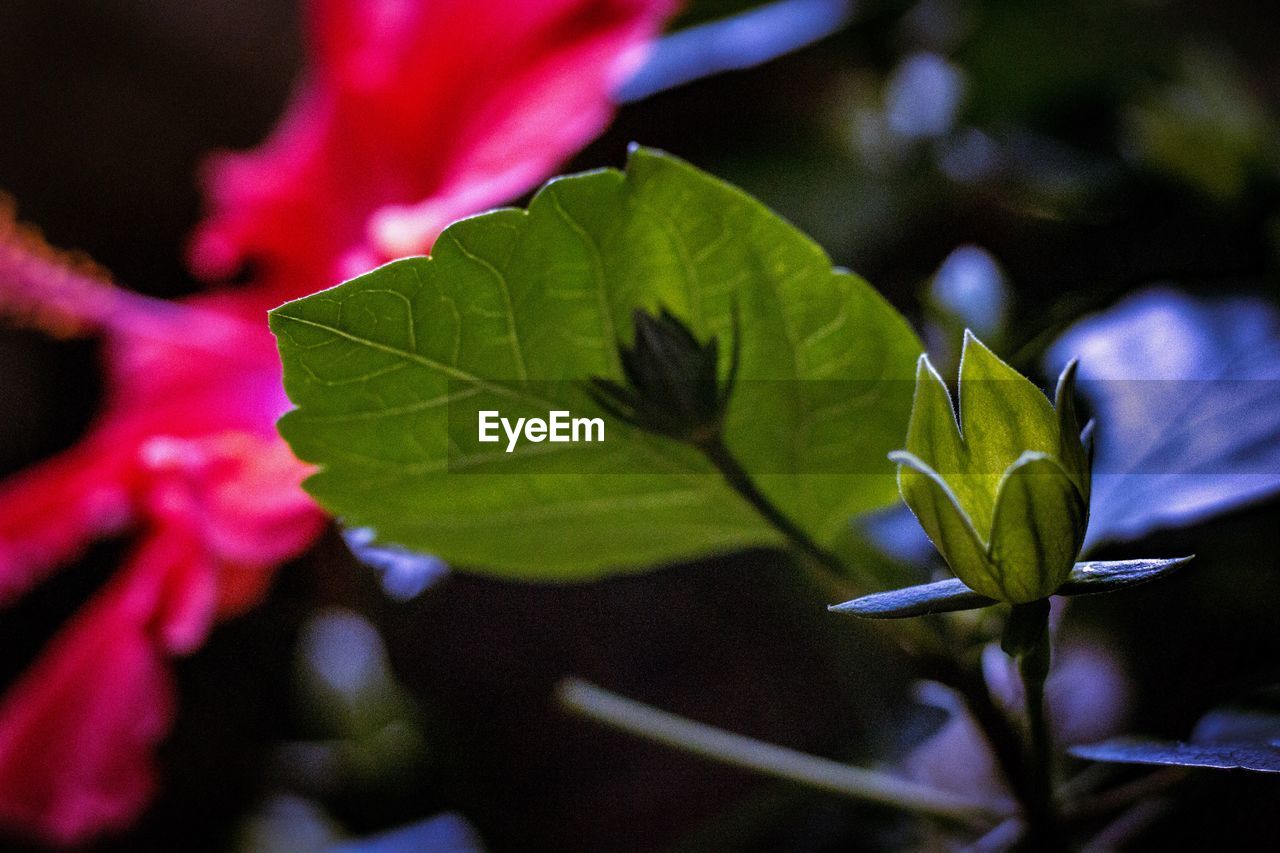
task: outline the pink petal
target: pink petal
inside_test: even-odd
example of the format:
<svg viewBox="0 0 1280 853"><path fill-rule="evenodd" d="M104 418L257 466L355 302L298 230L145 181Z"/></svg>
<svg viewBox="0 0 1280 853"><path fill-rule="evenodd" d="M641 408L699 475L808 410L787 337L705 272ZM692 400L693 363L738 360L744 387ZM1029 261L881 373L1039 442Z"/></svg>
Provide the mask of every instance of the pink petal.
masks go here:
<svg viewBox="0 0 1280 853"><path fill-rule="evenodd" d="M57 637L9 692L0 706L0 821L29 835L58 844L74 844L102 831L128 825L148 803L154 784L152 749L172 725L173 705L171 677L166 662L169 656L188 652L202 644L215 618L219 596L217 565L202 539L205 518L197 495L186 488L190 481L175 475L152 491L149 510L158 523L117 576Z"/></svg>
<svg viewBox="0 0 1280 853"><path fill-rule="evenodd" d="M225 277L250 258L260 261L281 297L301 295L401 254L426 251L443 224L526 192L603 129L612 112L611 90L635 68L643 49L675 6L672 0L529 0L520 4L458 0L412 3L401 0L316 0L311 4L314 59L283 122L258 151L214 158L206 175L212 213L194 237L190 255L193 268L208 278Z"/></svg>
<svg viewBox="0 0 1280 853"><path fill-rule="evenodd" d="M223 441L216 437L231 433L241 445L216 452L225 468L239 456L248 462L222 474L217 500L225 505L240 495L240 512L227 515L223 538L232 542L244 526L266 529L225 557L237 563L246 563L245 552L259 547L260 562L273 564L299 550L317 534L319 512L298 486L307 469L295 460L274 431L274 420L289 407L279 379L279 364L259 306L251 303L244 320L236 313L243 302L207 296L194 307L174 302L172 318L164 317L141 334L111 334L106 352L109 359L109 407L80 445L0 483L0 606L14 599L56 567L76 558L90 541L122 533L143 516L138 504L155 485L158 470L147 458L167 439ZM264 488L262 512L255 512L249 488ZM245 475L249 478L237 486L234 478Z"/></svg>
<svg viewBox="0 0 1280 853"><path fill-rule="evenodd" d="M140 605L129 581L106 591L60 633L29 671L9 690L0 709L0 818L7 826L49 842L70 845L107 829L123 827L133 820L148 800L155 783L150 751L168 729L173 711L172 683L161 653L148 629L152 613Z"/></svg>
<svg viewBox="0 0 1280 853"><path fill-rule="evenodd" d="M129 499L129 457L99 442L92 442L25 471L0 484L0 606L8 603L39 581L54 568L77 557L90 541L120 532L132 520L133 512Z"/></svg>
<svg viewBox="0 0 1280 853"><path fill-rule="evenodd" d="M147 497L147 514L159 529L190 529L200 552L216 565L208 574L217 580L215 607L221 615L235 615L259 601L278 564L299 555L316 539L328 519L301 487L301 482L311 469L296 460L279 436L261 437L242 432L226 432L196 439L157 438L144 450L153 484Z"/></svg>

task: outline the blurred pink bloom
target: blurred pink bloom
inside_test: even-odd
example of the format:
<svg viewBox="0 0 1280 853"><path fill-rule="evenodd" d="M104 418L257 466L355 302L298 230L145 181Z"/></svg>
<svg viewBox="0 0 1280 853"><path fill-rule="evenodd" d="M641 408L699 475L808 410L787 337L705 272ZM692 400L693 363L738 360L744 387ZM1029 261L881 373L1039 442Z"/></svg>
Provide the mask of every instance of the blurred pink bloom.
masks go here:
<svg viewBox="0 0 1280 853"><path fill-rule="evenodd" d="M551 0L499 1L314 0L309 34L314 54L289 111L270 139L256 152L215 157L206 175L212 213L196 233L190 249L191 265L204 277L224 277L252 259L285 298L311 292L317 280L333 283L400 256L426 252L441 229L451 221L507 201L533 187L604 128L612 115L611 92L637 68L645 48L675 4L673 0Z"/></svg>
<svg viewBox="0 0 1280 853"><path fill-rule="evenodd" d="M44 282L51 298L36 306L40 322L62 329L96 328L106 337L107 408L81 444L0 484L0 605L9 603L97 538L130 532L137 542L119 573L56 636L30 669L0 698L0 823L53 842L72 843L134 819L153 788L151 746L166 733L172 716L172 685L167 659L199 647L216 619L236 614L259 600L275 566L305 549L324 526L324 516L299 487L306 471L273 432L274 419L287 408L270 336L259 319L266 306L254 293L212 295L178 303L150 301L68 268L47 252L26 254L21 269L5 263L0 278L9 285L0 301L12 312ZM0 241L0 254L13 261L15 240Z"/></svg>
<svg viewBox="0 0 1280 853"><path fill-rule="evenodd" d="M252 262L253 284L177 302L154 301L116 287L84 262L55 253L0 210L0 313L60 334L98 333L106 339L107 407L80 444L0 484L0 606L7 605L97 539L129 533L136 543L123 568L61 631L0 700L0 826L54 843L71 844L130 823L146 805L156 780L150 749L167 733L174 712L169 658L198 648L215 622L258 602L276 566L307 548L324 526L324 516L299 487L307 472L276 435L273 422L287 408L265 310L399 255L426 251L444 224L526 192L602 129L612 113L610 92L625 78L672 8L672 0L314 0L310 5L311 62L288 112L271 138L257 152L217 156L207 172L211 212L192 240L190 263L204 278L219 279Z"/></svg>

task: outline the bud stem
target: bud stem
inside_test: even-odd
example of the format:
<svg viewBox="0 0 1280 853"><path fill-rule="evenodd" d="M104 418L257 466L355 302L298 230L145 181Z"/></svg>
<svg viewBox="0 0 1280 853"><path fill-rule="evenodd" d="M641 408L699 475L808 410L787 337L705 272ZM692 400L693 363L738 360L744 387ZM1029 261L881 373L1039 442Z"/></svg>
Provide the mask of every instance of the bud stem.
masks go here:
<svg viewBox="0 0 1280 853"><path fill-rule="evenodd" d="M1060 843L1055 837L1057 820L1053 790L1053 753L1044 700L1044 691L1051 660L1051 643L1048 629L1049 603L1047 599L1013 606L1003 643L1006 652L1016 657L1024 688L1028 730L1029 748L1030 789L1026 804L1028 825L1033 841L1042 849L1052 849Z"/></svg>
<svg viewBox="0 0 1280 853"><path fill-rule="evenodd" d="M788 539L796 549L839 578L844 578L846 574L844 565L835 554L817 544L808 534L789 518L764 495L725 444L722 433L718 432L713 436L695 444L718 470L733 489L745 500L771 525Z"/></svg>

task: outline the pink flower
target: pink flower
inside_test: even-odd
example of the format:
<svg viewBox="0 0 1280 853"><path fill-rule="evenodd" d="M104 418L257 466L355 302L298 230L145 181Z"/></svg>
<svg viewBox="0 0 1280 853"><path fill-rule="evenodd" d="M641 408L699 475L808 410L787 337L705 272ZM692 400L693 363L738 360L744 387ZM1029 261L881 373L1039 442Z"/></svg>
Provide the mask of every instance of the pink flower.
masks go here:
<svg viewBox="0 0 1280 853"><path fill-rule="evenodd" d="M611 115L610 90L628 74L672 7L672 0L363 0L315 0L310 5L311 63L280 127L258 151L217 157L207 173L211 212L192 240L191 264L212 280L254 262L253 284L172 303L148 299L113 286L100 272L54 252L0 210L0 313L61 334L104 335L108 396L105 410L80 444L0 484L0 606L11 602L99 538L128 534L135 539L134 551L104 589L65 625L28 671L0 699L0 827L55 843L72 844L132 822L145 806L156 781L151 752L170 727L174 703L169 658L197 649L215 623L257 603L278 564L303 552L323 528L324 516L299 487L307 472L275 434L274 421L287 407L264 311L288 298L314 291L400 254L427 251L443 224L526 192L602 129Z"/></svg>
<svg viewBox="0 0 1280 853"><path fill-rule="evenodd" d="M306 471L273 432L273 421L286 407L270 336L259 319L264 308L254 295L215 295L179 303L152 302L67 268L45 251L1 268L9 310L21 309L19 290L50 286L39 319L62 328L95 327L106 336L109 396L106 410L82 443L0 485L0 604L12 601L96 538L129 532L137 539L133 551L115 577L59 634L0 701L0 824L58 843L72 843L131 821L147 801L154 783L150 749L169 729L173 703L168 658L197 649L216 620L240 612L259 600L275 566L305 549L323 527L324 516L299 487ZM12 239L0 242L0 256L14 260Z"/></svg>
<svg viewBox="0 0 1280 853"><path fill-rule="evenodd" d="M533 187L604 128L612 114L611 91L636 68L645 46L674 6L674 0L530 0L518 3L492 1L314 0L310 28L313 57L287 115L270 139L256 152L215 157L207 173L212 213L191 242L191 266L208 277L227 276L248 260L256 261L284 298L312 291L317 280L334 283L396 257L428 251L436 235L449 222L507 201Z"/></svg>

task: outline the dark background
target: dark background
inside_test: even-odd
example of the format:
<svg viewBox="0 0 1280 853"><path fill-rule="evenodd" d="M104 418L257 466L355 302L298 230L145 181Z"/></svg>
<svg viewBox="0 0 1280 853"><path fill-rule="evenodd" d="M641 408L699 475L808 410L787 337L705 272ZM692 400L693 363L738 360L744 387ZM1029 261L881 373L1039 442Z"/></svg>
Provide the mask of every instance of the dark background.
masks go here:
<svg viewBox="0 0 1280 853"><path fill-rule="evenodd" d="M469 817L493 850L833 850L892 847L908 841L893 815L760 780L564 717L549 700L555 679L569 673L700 720L807 750L867 761L892 758L926 729L907 701L909 673L903 661L858 626L831 619L778 554L754 553L585 586L535 588L455 575L410 602L397 604L331 535L310 555L284 568L266 605L218 629L204 649L178 664L182 712L163 751L163 794L133 832L101 842L101 849L227 849L240 824L281 781L275 746L304 736L307 725L293 673L297 631L317 606L335 604L364 613L383 631L395 672L420 708L428 753L385 788L349 786L322 796L330 813L353 832L371 832L454 808ZM971 19L946 51L970 76L964 121L1063 145L995 179L963 186L942 176L927 152L908 153L877 171L851 143L851 116L906 54L923 46L908 3L866 3L852 28L833 38L760 68L708 79L624 108L612 129L571 163L571 169L620 164L629 140L664 148L753 191L919 319L921 285L956 245L977 242L999 258L1016 290L1006 354L1033 371L1042 347L1070 320L1142 284L1169 280L1193 291L1276 294L1277 170L1260 154L1242 191L1220 198L1124 149L1125 110L1176 74L1177 58L1190 44L1223 54L1268 116L1280 110L1279 18L1269 5L1244 2L1097 3L952 3ZM297 10L290 1L8 0L0 6L0 185L54 245L84 250L131 288L173 297L197 288L181 264L182 243L199 216L198 164L211 149L251 147L274 125L301 59ZM1118 649L1139 690L1133 729L1182 738L1202 713L1221 700L1280 679L1280 579L1275 502L1160 539L1158 552L1197 551L1197 568L1158 586L1082 603L1071 612L1072 630L1098 632ZM0 329L0 471L6 474L75 442L99 401L94 345ZM1193 787L1189 800L1143 838L1143 845L1205 847L1226 829L1238 850L1275 842L1276 781L1223 772ZM0 680L16 678L60 623L105 580L121 546L109 542L0 617ZM721 2L693 10L706 16L740 4Z"/></svg>

